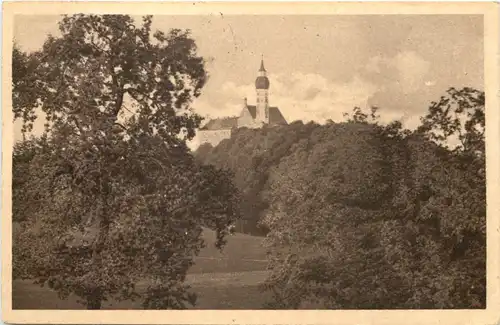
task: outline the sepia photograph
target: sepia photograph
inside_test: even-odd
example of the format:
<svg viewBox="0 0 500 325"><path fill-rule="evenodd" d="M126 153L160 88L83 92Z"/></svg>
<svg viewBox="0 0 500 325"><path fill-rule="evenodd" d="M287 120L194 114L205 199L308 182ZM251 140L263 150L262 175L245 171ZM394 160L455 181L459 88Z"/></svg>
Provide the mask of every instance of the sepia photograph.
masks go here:
<svg viewBox="0 0 500 325"><path fill-rule="evenodd" d="M152 4L130 3L99 4L21 3L4 5L3 89L2 306L6 322L21 323L151 323L244 323L332 323L326 312L365 312L365 323L371 312L411 311L452 312L455 318L432 318L444 324L500 319L498 290L499 137L498 74L498 8L492 4L380 4L364 5L328 3L307 7L305 3ZM399 317L408 324L418 320L402 312ZM167 310L185 310L172 319ZM342 314L330 314L340 322Z"/></svg>

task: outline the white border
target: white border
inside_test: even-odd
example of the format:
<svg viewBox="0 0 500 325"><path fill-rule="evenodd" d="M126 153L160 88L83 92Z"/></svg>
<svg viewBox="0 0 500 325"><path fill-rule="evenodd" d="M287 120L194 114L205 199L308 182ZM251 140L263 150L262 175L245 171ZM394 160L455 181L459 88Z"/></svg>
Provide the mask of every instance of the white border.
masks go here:
<svg viewBox="0 0 500 325"><path fill-rule="evenodd" d="M350 324L492 324L500 322L499 247L500 229L499 225L500 161L499 129L500 124L498 98L499 80L498 59L499 39L498 8L495 3L481 2L398 2L367 2L363 3L345 2L330 3L326 2L213 2L207 3L107 2L4 2L3 7L3 103L2 205L2 309L4 320L8 323L57 324L95 324L99 323L120 324L222 324L242 323L247 324L329 324L333 323ZM11 246L12 242L11 203L11 180L13 133L11 102L11 61L14 14L50 15L76 12L87 13L119 13L139 15L147 14L194 15L223 13L227 15L242 14L302 14L329 15L366 14L484 14L484 48L486 104L487 203L487 283L487 310L373 310L327 311L323 310L279 311L212 311L208 310L166 311L123 310L117 311L104 310L98 311L36 310L12 310L11 289Z"/></svg>

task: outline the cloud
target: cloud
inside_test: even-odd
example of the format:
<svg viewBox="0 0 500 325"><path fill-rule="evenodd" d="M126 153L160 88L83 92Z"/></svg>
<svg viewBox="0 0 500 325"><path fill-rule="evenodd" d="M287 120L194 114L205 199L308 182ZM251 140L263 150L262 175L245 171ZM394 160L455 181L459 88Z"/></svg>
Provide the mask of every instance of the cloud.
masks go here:
<svg viewBox="0 0 500 325"><path fill-rule="evenodd" d="M341 121L345 120L343 113L350 112L356 106L365 109L372 105L371 100L381 94L391 99L391 91L401 91L402 83L397 81L396 76L406 76L408 84L402 87L409 87L420 79L417 69L413 70L405 67L411 57L403 55L391 59L379 57L375 58L369 62L370 73L390 75L395 77L385 84L375 83L375 79L368 73L360 73L346 82L334 82L319 74L295 72L288 74L273 74L269 75L271 85L269 99L271 106L278 106L289 123L300 119L305 122L312 121L323 123L330 119L334 121ZM238 84L232 81L227 81L221 85L216 96L212 93L200 97L195 103L196 113L213 118L240 115L243 105L243 98L247 98L249 105L255 104L255 86L253 82ZM380 119L384 123L400 120L406 127L415 128L419 123L420 114L416 114L408 110L399 110L379 106ZM196 139L189 144L194 150L199 144ZM418 66L424 67L425 63Z"/></svg>
<svg viewBox="0 0 500 325"><path fill-rule="evenodd" d="M428 80L431 64L414 51L402 51L391 57L378 55L370 58L364 67L362 75L373 82L378 85L383 85L400 93L409 94L417 92L423 87Z"/></svg>
<svg viewBox="0 0 500 325"><path fill-rule="evenodd" d="M420 117L425 113L432 97L439 97L439 93L440 89L436 87L438 80L432 74L431 63L415 52L413 51L403 51L391 56L378 55L370 58L362 70L361 76L379 87L377 90L368 100L369 105L380 107L381 120L387 122L397 119L402 121L404 126L408 128L413 129L418 126Z"/></svg>
<svg viewBox="0 0 500 325"><path fill-rule="evenodd" d="M411 51L407 51L398 53L394 59L394 63L399 73L398 83L400 83L402 92L407 94L415 92L419 90L425 84L426 78L430 68L430 63L422 58L416 53Z"/></svg>
<svg viewBox="0 0 500 325"><path fill-rule="evenodd" d="M290 74L273 74L269 76L271 84L270 91L270 105L279 107L288 122L299 120L307 122L312 120L323 124L326 120L343 121L343 112L351 112L354 107L368 108L370 106L378 106L382 122L390 122L396 120L402 121L405 126L412 129L418 126L420 117L428 107L422 98L422 94L428 95L428 91L436 85L436 81L429 77L431 64L416 53L411 51L404 51L391 56L378 55L369 59L363 69L346 82L333 82L320 74L314 73L291 72ZM255 104L255 87L252 80L245 84L237 84L231 81L224 82L219 89L216 97L202 97L196 107L196 111L203 115L213 117L234 116L240 114L243 104L243 97L248 98L248 104Z"/></svg>
<svg viewBox="0 0 500 325"><path fill-rule="evenodd" d="M381 56L376 56L370 58L365 66L365 70L370 73L380 73L381 71L381 66L382 60L383 60Z"/></svg>
<svg viewBox="0 0 500 325"><path fill-rule="evenodd" d="M358 76L354 77L346 83L335 83L318 74L294 72L288 75L282 74L271 74L269 78L271 83L269 99L271 106L278 106L287 120L291 122L296 120L311 121L322 123L329 119L342 121L344 112L350 111L356 106L365 107L369 98L377 91L377 87ZM253 82L241 85L228 81L221 86L218 96L217 101L221 102L223 97L226 104L220 105L213 104L214 100L202 97L195 103L196 110L199 114L212 117L232 116L240 114L243 104L243 97L247 98L249 104L255 104L255 87Z"/></svg>
<svg viewBox="0 0 500 325"><path fill-rule="evenodd" d="M297 120L312 121L323 123L328 120L340 121L344 120L343 113L352 111L355 106L365 108L372 105L380 107L381 121L388 122L401 119L405 126L413 128L418 124L419 117L427 110L429 98L435 95L431 92L439 91L435 86L438 81L431 74L431 64L416 53L409 51L404 51L392 56L378 55L370 58L363 68L346 81L334 81L318 73L312 73L294 72L269 75L271 85L269 101L271 106L278 106L289 123ZM194 101L192 106L197 113L209 118L214 118L240 115L243 104L243 98L247 98L249 104L255 104L256 98L254 80L255 76L243 84L229 80L221 83L219 87L213 86Z"/></svg>

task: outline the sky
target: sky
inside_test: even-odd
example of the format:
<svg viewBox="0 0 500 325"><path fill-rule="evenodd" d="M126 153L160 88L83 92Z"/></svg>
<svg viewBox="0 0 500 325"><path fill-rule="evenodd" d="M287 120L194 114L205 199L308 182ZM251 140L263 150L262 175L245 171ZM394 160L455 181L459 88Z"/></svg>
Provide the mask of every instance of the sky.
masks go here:
<svg viewBox="0 0 500 325"><path fill-rule="evenodd" d="M270 105L279 107L288 122L296 120L323 122L329 119L340 121L344 112L352 111L355 106L363 107L378 106L383 120L401 119L406 127L413 128L418 124L419 117L425 113L431 101L437 101L449 87L460 88L466 86L484 90L483 45L483 16L461 15L331 15L312 16L248 15L230 16L219 14L213 15L153 16L153 29L167 31L172 28L190 29L197 44L199 54L205 58L210 78L200 96L193 104L195 111L203 116L218 117L239 115L243 104L243 98L247 96L249 104L255 104L255 83L262 55L270 81ZM48 34L58 35L58 16L16 16L13 37L26 52L40 49ZM16 125L16 138L20 139L19 129Z"/></svg>

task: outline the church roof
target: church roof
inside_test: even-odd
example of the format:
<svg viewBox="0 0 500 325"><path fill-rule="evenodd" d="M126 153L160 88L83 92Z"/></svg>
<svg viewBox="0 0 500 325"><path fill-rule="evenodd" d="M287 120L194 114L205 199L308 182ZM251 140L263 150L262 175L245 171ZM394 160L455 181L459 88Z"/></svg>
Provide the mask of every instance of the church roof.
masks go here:
<svg viewBox="0 0 500 325"><path fill-rule="evenodd" d="M256 117L256 106L254 105L247 105L247 108L251 115L254 120Z"/></svg>
<svg viewBox="0 0 500 325"><path fill-rule="evenodd" d="M201 128L203 130L216 130L231 129L235 127L237 127L237 121L238 117L227 117L223 118L211 119L206 125Z"/></svg>
<svg viewBox="0 0 500 325"><path fill-rule="evenodd" d="M287 121L286 121L278 107L269 107L269 125L287 124ZM256 118L256 106L254 105L247 105L247 108L254 119Z"/></svg>
<svg viewBox="0 0 500 325"><path fill-rule="evenodd" d="M236 128L238 127L238 117L226 117L222 118L218 118L209 120L209 122L202 127L201 130L222 130ZM280 125L284 125L288 124L278 107L269 107L269 126ZM256 105L247 105L247 108L251 115L254 120L256 117Z"/></svg>
<svg viewBox="0 0 500 325"><path fill-rule="evenodd" d="M265 73L266 69L265 71L264 65L263 58L261 61L261 65L259 71L264 71Z"/></svg>
<svg viewBox="0 0 500 325"><path fill-rule="evenodd" d="M269 124L272 125L284 125L288 124L286 120L282 114L278 107L269 107Z"/></svg>
<svg viewBox="0 0 500 325"><path fill-rule="evenodd" d="M207 124L202 127L201 130L226 130L238 127L238 121L239 117L227 117L223 118L220 118L209 120ZM269 120L268 125L272 126L277 125L286 125L287 123L284 117L281 113L278 107L269 107ZM262 58L260 69L260 76L256 79L255 83L256 89L269 89L270 84L269 80L266 75L266 71L264 65L263 59ZM252 119L256 120L256 105L247 105L245 97L245 107L251 115Z"/></svg>

